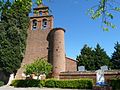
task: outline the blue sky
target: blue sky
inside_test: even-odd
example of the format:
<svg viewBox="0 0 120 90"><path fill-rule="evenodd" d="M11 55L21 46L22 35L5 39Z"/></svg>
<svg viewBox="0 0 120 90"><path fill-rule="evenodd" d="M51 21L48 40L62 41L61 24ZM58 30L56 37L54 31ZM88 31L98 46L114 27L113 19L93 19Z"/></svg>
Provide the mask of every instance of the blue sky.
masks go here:
<svg viewBox="0 0 120 90"><path fill-rule="evenodd" d="M45 2L48 0L44 0L44 4L48 6L49 6L52 11L52 15L54 15L54 27L61 27L65 29L66 30L65 35L65 43L66 55L71 58L76 59L76 57L80 52L80 51L84 45L85 44L89 44L87 45L93 48L95 47L98 42L104 50L105 50L110 57L113 52L114 50L114 45L117 41L120 42L120 17L119 13L116 14L114 19L113 22L114 23L116 24L117 28L115 29L110 29L110 31L108 32L103 31L101 27L101 19L94 20L90 19L90 18L86 13L89 8L96 4L98 0L50 0L50 2Z"/></svg>

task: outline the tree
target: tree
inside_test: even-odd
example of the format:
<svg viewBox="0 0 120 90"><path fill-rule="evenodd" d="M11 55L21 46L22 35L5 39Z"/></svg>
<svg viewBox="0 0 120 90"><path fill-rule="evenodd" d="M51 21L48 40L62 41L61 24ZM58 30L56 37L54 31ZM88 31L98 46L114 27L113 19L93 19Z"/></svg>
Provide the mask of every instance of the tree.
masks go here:
<svg viewBox="0 0 120 90"><path fill-rule="evenodd" d="M94 58L95 70L101 69L100 68L100 67L105 65L109 66L110 58L109 57L104 50L104 49L101 48L99 44L97 44L95 49L94 47Z"/></svg>
<svg viewBox="0 0 120 90"><path fill-rule="evenodd" d="M5 1L2 7L1 17L0 26L0 66L1 70L7 74L13 73L19 68L24 55L26 45L27 31L29 24L29 20L28 13L30 12L31 8L30 1L32 0L25 0L19 1L21 0L15 1L15 2L11 4L9 0ZM26 8L24 8L25 6ZM27 4L27 7L26 6Z"/></svg>
<svg viewBox="0 0 120 90"><path fill-rule="evenodd" d="M32 63L25 66L25 74L28 75L34 74L38 76L40 76L40 74L44 74L47 75L51 72L52 68L52 65L47 62L46 60L42 59L36 59L38 60L34 60L36 61Z"/></svg>
<svg viewBox="0 0 120 90"><path fill-rule="evenodd" d="M120 69L120 43L118 41L115 45L114 50L115 48L115 50L112 55L111 61L113 66L112 68L115 69Z"/></svg>
<svg viewBox="0 0 120 90"><path fill-rule="evenodd" d="M76 59L78 62L78 66L86 66L84 67L88 70L96 70L100 69L101 66L105 65L110 66L110 62L109 64L110 60L110 58L109 57L104 50L104 49L101 48L99 44L97 44L95 49L94 47L94 50L86 45L84 45L84 46L81 50L80 55L78 55Z"/></svg>
<svg viewBox="0 0 120 90"><path fill-rule="evenodd" d="M94 70L95 68L93 55L93 51L92 48L88 47L86 43L81 50L80 55L77 56L76 60L78 61L77 66L86 66L84 67L88 70Z"/></svg>

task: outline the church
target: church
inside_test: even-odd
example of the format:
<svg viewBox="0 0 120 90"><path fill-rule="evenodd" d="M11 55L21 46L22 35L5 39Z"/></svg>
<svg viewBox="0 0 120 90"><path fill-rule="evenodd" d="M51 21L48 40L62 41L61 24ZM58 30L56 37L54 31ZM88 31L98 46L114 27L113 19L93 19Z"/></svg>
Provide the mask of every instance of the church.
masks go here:
<svg viewBox="0 0 120 90"><path fill-rule="evenodd" d="M53 15L50 15L49 11L49 7L46 6L42 4L41 4L35 8L33 8L34 13L32 17L30 17L29 28L27 32L28 35L26 43L26 49L24 57L22 61L21 67L17 72L15 78L18 79L23 79L22 74L24 71L24 65L29 64L33 62L38 58L42 58L47 60L48 62L52 64L53 68L52 75L52 77L57 78L59 78L59 74L62 72L66 72L77 71L77 64L76 60L74 60L66 56L65 50L64 39L64 34L66 30L62 28L55 28L53 27L54 19Z"/></svg>

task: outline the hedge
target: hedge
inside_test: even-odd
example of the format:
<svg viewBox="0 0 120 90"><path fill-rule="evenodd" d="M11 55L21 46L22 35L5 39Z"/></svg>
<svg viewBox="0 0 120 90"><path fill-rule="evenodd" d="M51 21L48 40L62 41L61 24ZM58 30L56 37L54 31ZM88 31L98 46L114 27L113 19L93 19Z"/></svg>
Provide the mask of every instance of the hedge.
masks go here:
<svg viewBox="0 0 120 90"><path fill-rule="evenodd" d="M45 81L43 80L13 80L11 86L18 87L44 87L45 85Z"/></svg>
<svg viewBox="0 0 120 90"><path fill-rule="evenodd" d="M0 86L3 86L4 84L4 82L2 81L0 81Z"/></svg>
<svg viewBox="0 0 120 90"><path fill-rule="evenodd" d="M78 79L64 80L49 79L45 80L16 80L12 81L12 84L11 85L15 87L43 87L58 88L64 88L79 89L92 89L93 83L94 82L90 79Z"/></svg>
<svg viewBox="0 0 120 90"><path fill-rule="evenodd" d="M47 80L45 83L46 88L47 87L58 88L66 88L79 89L92 89L93 83L91 79L78 79L64 80L59 80L49 79L51 80Z"/></svg>
<svg viewBox="0 0 120 90"><path fill-rule="evenodd" d="M120 90L120 78L116 78L114 79L110 79L109 81L109 85L113 87L111 88L114 90Z"/></svg>

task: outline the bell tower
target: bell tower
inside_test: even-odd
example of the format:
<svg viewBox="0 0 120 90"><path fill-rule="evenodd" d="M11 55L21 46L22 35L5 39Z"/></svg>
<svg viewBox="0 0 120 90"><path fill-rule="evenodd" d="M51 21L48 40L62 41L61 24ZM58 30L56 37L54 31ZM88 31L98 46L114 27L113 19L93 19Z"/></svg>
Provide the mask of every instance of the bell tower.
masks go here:
<svg viewBox="0 0 120 90"><path fill-rule="evenodd" d="M34 13L33 16L34 17L30 17L31 29L32 30L49 30L47 29L51 30L53 27L53 16L49 14L49 8L46 6L42 4L40 4L37 8L33 8Z"/></svg>
<svg viewBox="0 0 120 90"><path fill-rule="evenodd" d="M34 12L32 17L30 17L30 23L29 28L27 32L28 35L26 43L26 49L24 57L22 61L21 67L17 72L15 78L18 79L24 79L24 77L22 77L22 72L23 74L24 70L23 66L27 64L29 64L33 62L38 58L43 58L47 60L48 60L48 55L49 43L47 39L49 33L52 31L53 27L53 16L49 14L49 8L46 6L42 4L40 4L37 8L33 8L33 10Z"/></svg>

